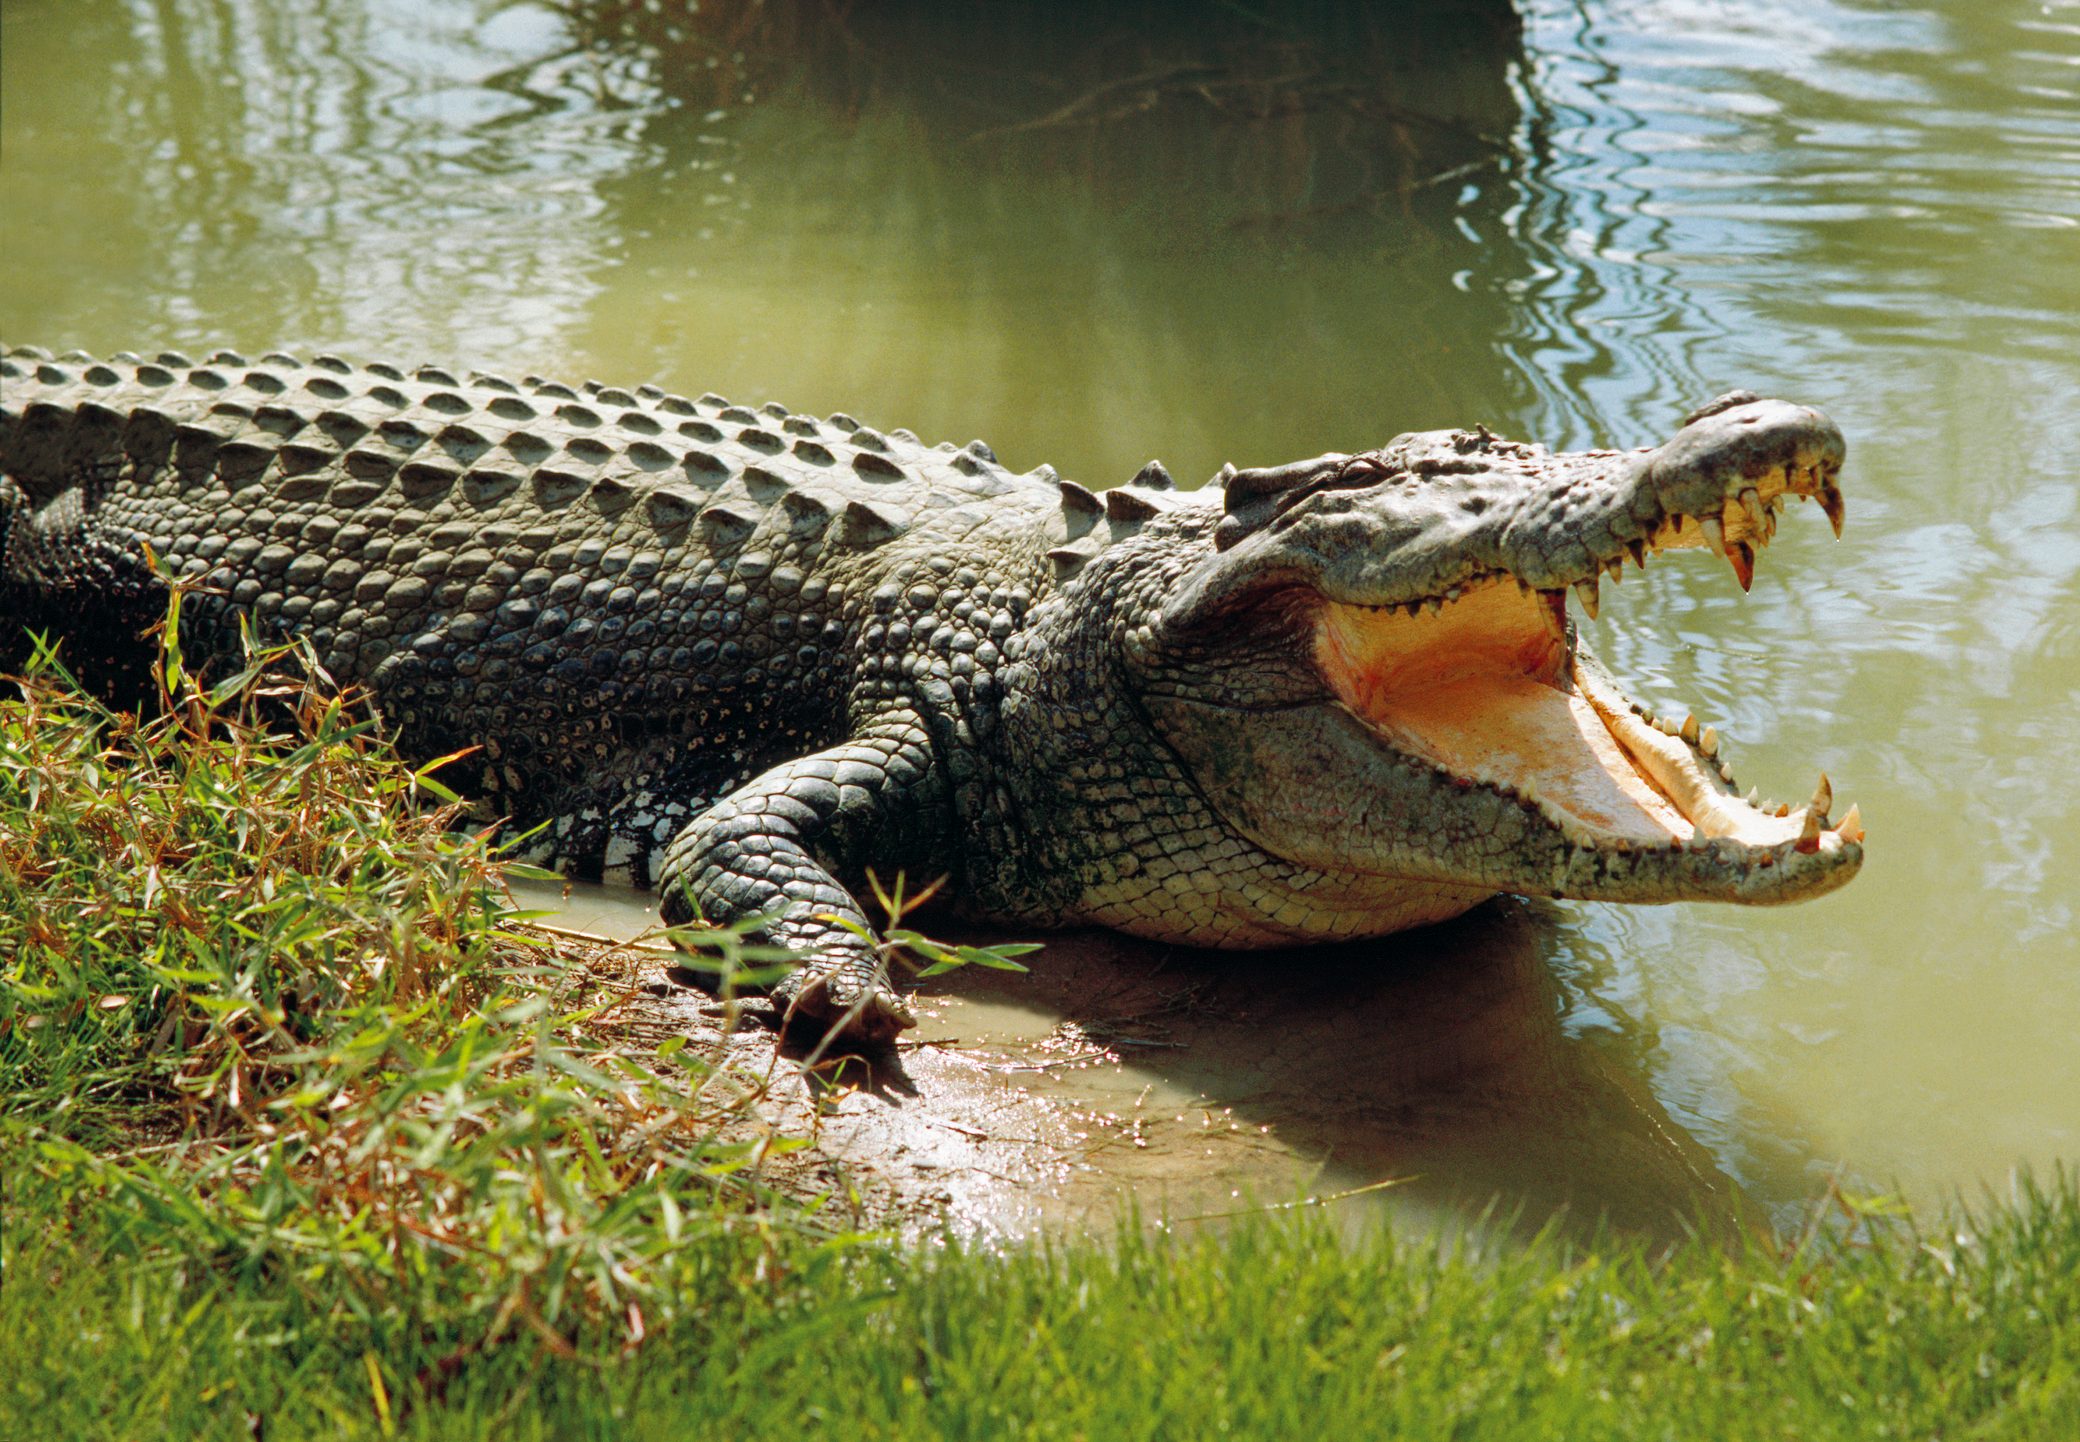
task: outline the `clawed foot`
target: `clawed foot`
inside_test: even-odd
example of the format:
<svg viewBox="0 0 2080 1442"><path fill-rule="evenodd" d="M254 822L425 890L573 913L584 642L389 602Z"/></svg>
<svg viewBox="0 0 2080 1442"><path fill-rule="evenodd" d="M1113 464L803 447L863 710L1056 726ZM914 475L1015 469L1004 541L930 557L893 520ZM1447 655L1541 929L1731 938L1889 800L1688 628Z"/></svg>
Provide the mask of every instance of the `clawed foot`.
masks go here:
<svg viewBox="0 0 2080 1442"><path fill-rule="evenodd" d="M916 1024L915 1017L900 998L881 978L861 975L856 969L839 964L819 969L799 968L773 987L771 997L785 1020L804 1020L817 1024L828 1036L850 1042L888 1042Z"/></svg>

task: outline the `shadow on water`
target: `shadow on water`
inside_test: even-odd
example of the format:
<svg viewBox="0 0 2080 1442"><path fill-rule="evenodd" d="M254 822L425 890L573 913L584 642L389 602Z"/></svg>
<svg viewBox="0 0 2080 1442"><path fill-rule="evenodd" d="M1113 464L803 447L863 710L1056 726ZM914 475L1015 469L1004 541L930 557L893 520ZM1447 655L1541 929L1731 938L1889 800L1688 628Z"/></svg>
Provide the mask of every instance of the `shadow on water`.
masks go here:
<svg viewBox="0 0 2080 1442"><path fill-rule="evenodd" d="M574 5L579 27L647 45L658 91L676 102L648 127L658 163L601 188L628 238L626 283L594 313L596 349L641 347L671 379L893 418L929 437L965 438L986 421L990 443L1016 467L1047 461L1098 486L1128 477L1156 449L1188 484L1219 467L1374 444L1402 428L1519 410L1505 373L1471 364L1504 326L1503 297L1471 277L1513 264L1501 224L1517 107L1509 79L1521 62L1513 11L1496 4L1388 6L875 6L771 5L759 36L666 28L631 5Z"/></svg>
<svg viewBox="0 0 2080 1442"><path fill-rule="evenodd" d="M1027 977L970 971L936 985L950 1000L925 1033L959 1027L959 1014L980 1004L1029 1012L1028 1028L1048 1028L1030 1057L1088 1047L1112 1061L1078 1071L1058 1068L1032 1091L1055 1104L1107 1107L1135 1130L1131 1145L1110 1148L1088 1190L1132 1189L1144 1210L1213 1215L1295 1194L1334 1195L1397 1177L1394 1189L1340 1203L1346 1214L1462 1220L1489 1211L1535 1227L1555 1218L1584 1235L1602 1221L1662 1237L1760 1219L1734 1184L1656 1100L1615 1025L1588 1036L1565 1024L1574 1006L1550 967L1551 930L1531 908L1511 900L1417 933L1362 944L1240 955L1163 948L1089 932L1053 940Z"/></svg>
<svg viewBox="0 0 2080 1442"><path fill-rule="evenodd" d="M1129 1204L1150 1218L1220 1220L1314 1196L1353 1229L1380 1219L1450 1231L1483 1214L1586 1236L1605 1223L1663 1238L1763 1221L1735 1184L1656 1099L1642 1066L1652 1041L1620 1005L1585 993L1554 966L1555 923L1542 908L1505 899L1456 921L1379 941L1235 955L1163 946L1099 931L1051 935L1025 975L972 968L924 981L911 996L921 1022L898 1052L842 1058L812 1090L823 1147L841 1164L892 1188L900 1206L943 1205L957 1224L989 1231L1085 1225L1102 1230ZM600 934L633 938L655 919L647 896L598 886L514 885L524 905L558 907L569 924ZM1002 938L935 917L928 929L966 941ZM751 1065L772 1041L761 1031L744 1048ZM792 1038L782 1050L794 1062L808 1059L805 1044Z"/></svg>

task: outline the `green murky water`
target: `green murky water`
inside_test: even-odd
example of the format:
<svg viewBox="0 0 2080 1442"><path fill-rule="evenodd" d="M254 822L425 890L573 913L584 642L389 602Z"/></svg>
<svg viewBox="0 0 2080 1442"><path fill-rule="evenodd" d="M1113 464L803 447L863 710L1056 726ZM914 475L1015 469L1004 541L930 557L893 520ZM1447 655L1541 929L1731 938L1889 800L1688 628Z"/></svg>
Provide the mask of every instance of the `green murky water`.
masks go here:
<svg viewBox="0 0 2080 1442"><path fill-rule="evenodd" d="M1924 1200L2003 1186L2013 1168L2080 1156L2080 3L1747 0L1527 1L1521 34L1498 5L1017 7L889 6L721 5L682 25L630 5L444 0L10 0L0 18L0 335L63 349L302 348L664 385L850 412L1107 484L1158 454L1181 476L1376 443L1397 430L1481 421L1559 445L1657 440L1692 403L1738 383L1823 404L1851 435L1849 536L1837 547L1814 513L1795 516L1745 599L1717 565L1666 565L1607 599L1600 647L1637 693L1721 723L1745 778L1797 800L1823 766L1871 827L1870 862L1846 893L1791 910L1557 908L1538 933L1566 1048L1629 1080L1759 1202L1790 1212L1837 1174ZM1619 1198L1628 1180L1616 1166L1588 1187Z"/></svg>

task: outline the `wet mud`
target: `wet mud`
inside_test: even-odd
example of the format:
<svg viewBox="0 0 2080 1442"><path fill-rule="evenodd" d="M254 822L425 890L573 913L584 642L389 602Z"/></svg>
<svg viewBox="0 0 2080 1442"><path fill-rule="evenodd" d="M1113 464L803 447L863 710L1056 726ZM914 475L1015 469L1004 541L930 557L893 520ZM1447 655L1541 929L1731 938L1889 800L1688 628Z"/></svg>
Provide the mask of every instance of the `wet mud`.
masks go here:
<svg viewBox="0 0 2080 1442"><path fill-rule="evenodd" d="M771 1163L783 1185L827 1192L862 1223L998 1237L1109 1232L1127 1218L1176 1227L1216 1225L1263 1210L1318 1206L1354 1233L1380 1223L1449 1234L1487 1218L1524 1230L1552 1224L1579 1236L1603 1224L1663 1237L1760 1223L1760 1214L1618 1054L1563 1024L1566 1006L1539 944L1544 925L1532 907L1504 900L1454 922L1385 940L1333 947L1230 955L1154 945L1096 930L1052 935L1023 975L972 968L919 982L911 996L920 1024L892 1050L828 1057L775 1033L745 1006L725 1036L726 1009L709 995L667 982L668 954L641 953L642 999L629 1024L643 1035L685 1032L763 1084L751 1126L810 1142ZM655 921L643 896L604 888L515 886L525 905L557 909L557 925L602 937L635 938ZM948 922L931 930L956 941L1008 939Z"/></svg>

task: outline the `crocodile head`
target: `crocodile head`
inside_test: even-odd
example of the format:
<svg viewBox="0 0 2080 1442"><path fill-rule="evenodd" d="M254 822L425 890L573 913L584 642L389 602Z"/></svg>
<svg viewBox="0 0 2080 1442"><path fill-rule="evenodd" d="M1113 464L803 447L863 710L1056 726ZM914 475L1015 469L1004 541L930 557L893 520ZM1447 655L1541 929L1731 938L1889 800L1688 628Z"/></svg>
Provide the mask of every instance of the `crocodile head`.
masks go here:
<svg viewBox="0 0 2080 1442"><path fill-rule="evenodd" d="M1845 884L1861 866L1863 833L1855 807L1836 821L1825 776L1809 804L1795 808L1744 801L1715 732L1684 716L1656 717L1630 698L1588 652L1567 614L1570 595L1594 618L1601 580L1680 547L1717 553L1745 591L1787 501L1815 500L1840 532L1842 435L1819 411L1736 391L1697 412L1662 446L1636 451L1557 454L1474 430L1403 435L1376 452L1224 474L1225 504L1211 555L1182 577L1127 639L1126 654L1142 704L1224 822L1266 852L1304 866L1430 883L1446 898L1498 891L1635 902L1711 899L1765 904L1811 897Z"/></svg>

